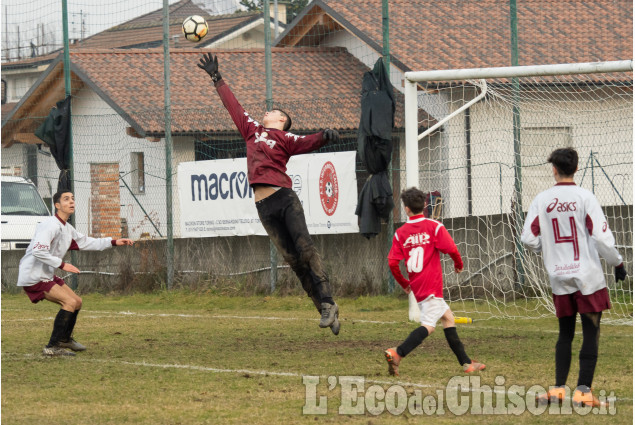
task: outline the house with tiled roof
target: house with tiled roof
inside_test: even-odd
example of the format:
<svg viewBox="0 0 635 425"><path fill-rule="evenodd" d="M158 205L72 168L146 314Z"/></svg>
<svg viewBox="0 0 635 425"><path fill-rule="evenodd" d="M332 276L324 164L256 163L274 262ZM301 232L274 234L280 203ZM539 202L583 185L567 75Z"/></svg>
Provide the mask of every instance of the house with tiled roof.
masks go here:
<svg viewBox="0 0 635 425"><path fill-rule="evenodd" d="M509 0L464 1L460 0L414 0L405 2L393 0L389 2L390 42L391 63L402 71L496 67L511 66L511 38ZM628 59L632 56L633 2L628 0L572 1L526 0L517 3L518 29L519 65L533 65L617 60ZM303 10L276 41L277 46L336 45L348 42L350 51L357 56L367 57L357 51L368 49L380 54L382 50L382 0L314 0Z"/></svg>
<svg viewBox="0 0 635 425"><path fill-rule="evenodd" d="M72 118L75 173L75 194L77 199L91 199L91 203L79 203L76 215L79 230L92 235L104 235L104 225L95 223L95 202L106 195L102 193L104 182L113 183L110 217L133 222L135 217L153 217L154 223L165 236L165 137L163 59L163 49L75 49L70 52L72 89ZM325 128L337 128L354 149L360 116L360 94L361 76L369 69L343 48L335 47L272 48L274 106L288 111L292 117L294 134L309 134ZM200 49L172 49L170 53L173 158L172 169L176 170L180 162L207 159L244 157L246 148L206 73L197 67L201 54ZM24 147L42 143L33 134L56 101L64 98L63 62L61 56L53 62L27 94L2 122L3 163L26 163ZM264 53L262 49L217 51L221 73L245 109L257 120L265 113ZM55 188L58 173L51 158L38 153L32 174L39 176L38 188L46 198L51 186ZM146 233L157 235L149 221L128 230L130 238ZM174 178L175 223L178 223L178 197ZM399 96L397 116L402 117L403 98ZM324 64L328 64L330 73L322 72ZM403 127L403 120L398 118L396 125Z"/></svg>
<svg viewBox="0 0 635 425"><path fill-rule="evenodd" d="M176 48L206 48L233 49L264 48L264 23L263 14L257 11L215 15L211 15L191 0L182 0L169 6L170 23L169 28L170 46ZM163 10L159 9L110 28L81 40L77 40L69 47L73 49L132 49L155 48L163 45ZM2 63L2 79L7 87L7 103L16 103L36 81L40 75L61 52L59 50L45 55ZM199 15L206 19L209 29L208 35L199 43L188 42L182 35L181 25L184 19L192 15ZM279 20L278 32L284 31L286 20L286 9L284 3L280 3L278 12ZM274 31L274 24L272 19L269 27Z"/></svg>
<svg viewBox="0 0 635 425"><path fill-rule="evenodd" d="M389 37L391 80L396 89L404 91L404 73L410 71L500 67L512 65L511 42L510 5L507 0L462 1L413 0L408 2L389 1ZM517 3L518 65L536 65L624 60L633 59L633 1L574 1L528 0ZM502 201L474 196L471 189L479 178L486 181L485 173L479 177L479 164L490 161L506 161L513 157L512 142L502 149L500 140L483 141L466 148L470 138L463 121L467 120L462 113L456 131L450 130L450 122L434 133L419 141L420 184L423 189L441 192L445 200L445 217L501 213L507 210L514 185L513 176L501 177L500 194L490 189L482 193L505 199L505 209L501 208ZM342 46L369 67L383 54L382 0L313 0L275 41L275 46ZM521 129L521 139L535 142L537 128L541 126L541 143L566 143L581 147L581 156L587 158L596 142L580 135L595 133L580 117L576 123L556 124L547 120L531 124L526 116L525 127ZM419 105L426 105L426 111L439 120L476 96L480 90L474 88L439 91L440 86L419 86ZM632 126L632 73L618 76L602 76L604 82L618 85L613 94L622 103L615 109L626 124ZM522 155L526 164L544 163L546 147L537 145L532 150L526 142ZM480 102L469 108L472 135L490 130L474 118L485 109L485 102ZM535 180L523 190L524 209L537 191L549 185L550 176ZM563 90L556 102L566 109L581 101ZM632 132L615 142L622 146L615 151L632 153ZM615 111L598 111L597 116L606 115L606 122L614 121ZM543 171L526 170L526 175L535 177ZM456 170L443 172L430 172L425 169ZM479 183L488 187L495 186L493 181ZM630 96L621 96L621 90L627 90ZM605 181L606 190L611 190L609 181ZM626 202L632 205L632 192ZM623 132L616 127L611 133ZM492 176L501 174L490 169ZM612 204L617 197L603 204ZM607 81L615 77L621 81ZM618 161L614 154L610 160ZM620 174L621 167L613 172Z"/></svg>
<svg viewBox="0 0 635 425"><path fill-rule="evenodd" d="M412 0L407 2L389 1L389 36L391 79L396 89L404 91L404 72L434 70L512 66L510 12L509 1L503 0L461 1ZM517 3L518 41L518 65L535 65L624 60L633 59L633 1L574 1L527 0ZM278 46L342 46L368 66L383 54L382 0L313 0L274 42ZM459 170L442 173L420 173L421 187L442 192L446 200L445 216L481 215L504 211L499 202L488 199L471 199L469 166L493 160L492 151L501 150L499 141L472 146L470 158L466 154L466 128L452 133L447 124L441 130L420 141L420 163L436 169ZM426 105L426 110L438 121L457 108L459 103L466 103L479 93L477 89L460 92L464 87L440 96L436 90L440 87L419 87L419 105ZM598 131L584 126L583 119L576 123L555 129L556 125L545 121L543 138L585 147L580 154L589 156L594 141L580 139L580 135ZM628 111L632 109L632 73L616 77L604 75L604 79L619 78L618 82L604 80L630 92L630 97L623 97L619 115L632 124ZM544 162L544 147L536 147L532 153L527 143L524 151L526 163ZM536 192L547 183L549 176L524 189L525 209ZM632 153L631 134L617 142L623 146L619 151ZM563 92L558 103L569 102L563 109L572 107L574 97ZM469 108L474 118L485 105L481 102ZM472 119L472 133L488 131ZM526 124L524 140L530 140L535 129ZM513 176L507 176L501 186L514 187ZM513 157L511 142L501 157ZM503 195L507 206L512 192L508 190ZM549 131L570 133L566 135L550 136ZM536 174L532 169L526 175Z"/></svg>

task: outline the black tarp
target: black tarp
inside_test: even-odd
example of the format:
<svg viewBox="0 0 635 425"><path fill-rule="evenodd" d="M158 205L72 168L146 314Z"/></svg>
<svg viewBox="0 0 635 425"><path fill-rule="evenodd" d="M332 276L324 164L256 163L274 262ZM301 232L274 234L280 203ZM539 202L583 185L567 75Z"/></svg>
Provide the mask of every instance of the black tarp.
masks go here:
<svg viewBox="0 0 635 425"><path fill-rule="evenodd" d="M70 162L70 127L71 105L71 96L67 96L66 98L60 101L53 107L45 120L36 130L34 134L48 145L58 167L61 171L58 180L58 184L57 191L71 191Z"/></svg>
<svg viewBox="0 0 635 425"><path fill-rule="evenodd" d="M360 217L360 232L364 237L369 238L377 235L381 229L381 219L388 220L394 206L393 195L387 171L392 152L392 133L394 126L395 103L393 90L388 74L381 58L375 64L373 70L365 72L362 83L361 108L361 117L358 132L358 154L364 166L370 174L361 191L355 213Z"/></svg>

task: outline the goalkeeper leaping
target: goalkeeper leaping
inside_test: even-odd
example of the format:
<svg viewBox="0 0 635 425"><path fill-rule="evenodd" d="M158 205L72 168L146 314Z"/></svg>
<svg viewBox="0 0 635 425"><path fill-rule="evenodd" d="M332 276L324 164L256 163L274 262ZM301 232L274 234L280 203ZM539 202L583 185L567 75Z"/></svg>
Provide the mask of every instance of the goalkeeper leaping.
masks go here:
<svg viewBox="0 0 635 425"><path fill-rule="evenodd" d="M298 197L292 189L292 181L286 173L286 166L291 156L311 152L331 142L338 142L339 136L336 130L327 129L311 135L299 136L288 132L291 126L291 119L288 114L279 109L266 112L261 125L247 114L219 73L217 57L208 53L203 55L198 66L209 74L224 105L246 143L247 151L248 181L254 191L256 206L261 222L274 244L300 280L303 287L321 314L320 328L330 327L335 336L339 333L338 307L332 297L330 284L319 255L308 232L303 209Z"/></svg>

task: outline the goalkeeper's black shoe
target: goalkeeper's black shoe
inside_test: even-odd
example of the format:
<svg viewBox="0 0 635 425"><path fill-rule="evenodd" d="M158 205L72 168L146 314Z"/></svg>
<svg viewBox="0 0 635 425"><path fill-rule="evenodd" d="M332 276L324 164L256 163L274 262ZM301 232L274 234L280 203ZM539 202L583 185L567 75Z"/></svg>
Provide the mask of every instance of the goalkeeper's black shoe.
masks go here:
<svg viewBox="0 0 635 425"><path fill-rule="evenodd" d="M337 318L338 314L338 307L336 303L332 304L326 303L321 303L321 319L319 325L319 327L323 328L330 327L334 322Z"/></svg>
<svg viewBox="0 0 635 425"><path fill-rule="evenodd" d="M72 338L67 342L58 342L58 346L63 348L67 348L72 350L75 351L85 351L86 347L82 344L76 341Z"/></svg>
<svg viewBox="0 0 635 425"><path fill-rule="evenodd" d="M338 335L340 330L340 323L338 318L338 314L337 314L335 319L331 326L330 325L331 330L334 335Z"/></svg>

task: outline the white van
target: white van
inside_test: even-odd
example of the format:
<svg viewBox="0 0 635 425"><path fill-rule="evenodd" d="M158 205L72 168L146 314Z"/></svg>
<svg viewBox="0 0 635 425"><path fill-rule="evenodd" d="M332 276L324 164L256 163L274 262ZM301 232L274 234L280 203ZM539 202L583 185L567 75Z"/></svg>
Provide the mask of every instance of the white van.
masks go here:
<svg viewBox="0 0 635 425"><path fill-rule="evenodd" d="M1 195L0 199L1 209L1 250L26 249L35 233L36 225L45 220L51 213L32 182L24 177L1 176Z"/></svg>

